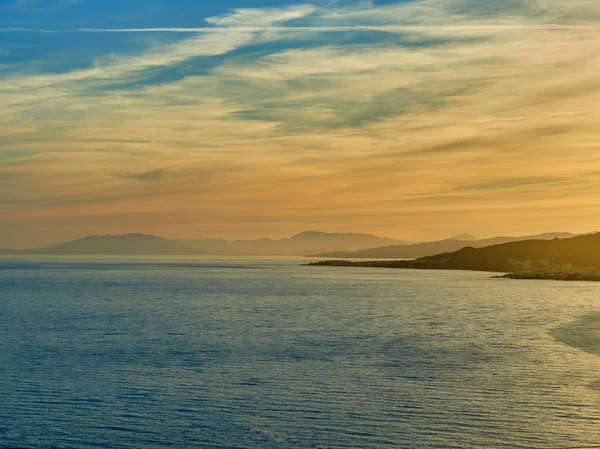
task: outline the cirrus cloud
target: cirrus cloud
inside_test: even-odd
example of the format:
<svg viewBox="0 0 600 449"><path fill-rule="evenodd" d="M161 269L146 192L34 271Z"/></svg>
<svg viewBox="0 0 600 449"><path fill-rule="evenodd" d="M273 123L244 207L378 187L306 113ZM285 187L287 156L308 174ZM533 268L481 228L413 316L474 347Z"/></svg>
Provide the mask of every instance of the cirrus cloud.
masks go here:
<svg viewBox="0 0 600 449"><path fill-rule="evenodd" d="M197 223L196 235L236 236L242 227L250 235L261 235L266 228L281 236L308 228L378 232L411 239L433 238L466 231L485 236L500 232L527 233L565 229L581 232L591 228L600 216L595 205L600 195L596 180L600 165L597 149L600 93L600 51L599 22L594 2L522 1L426 0L382 6L366 2L342 5L241 9L208 20L205 28L86 30L100 33L120 31L127 40L130 35L158 33L145 51L132 54L107 54L90 67L55 73L44 71L44 60L24 71L7 69L0 76L0 132L4 142L0 155L0 189L7 201L0 219L13 224L25 219L42 227L51 220L103 215L107 206L126 224L132 212L155 216L140 231L177 235L177 226L168 232L160 214L181 217L180 223ZM215 176L169 175L196 172ZM462 229L465 219L474 224L474 229ZM163 39L167 30L179 37Z"/></svg>

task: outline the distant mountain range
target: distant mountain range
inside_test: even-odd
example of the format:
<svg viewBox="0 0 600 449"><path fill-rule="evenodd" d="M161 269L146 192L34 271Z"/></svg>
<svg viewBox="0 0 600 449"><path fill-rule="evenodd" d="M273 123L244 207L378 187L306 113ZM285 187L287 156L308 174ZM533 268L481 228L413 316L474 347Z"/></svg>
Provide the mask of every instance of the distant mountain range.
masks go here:
<svg viewBox="0 0 600 449"><path fill-rule="evenodd" d="M414 260L376 261L354 262L339 260L317 262L313 265L374 267L391 268L447 269L505 272L515 273L509 277L522 278L581 280L600 280L600 233L563 239L543 240L529 240L513 242L479 248L470 246L451 253L445 253L419 258Z"/></svg>
<svg viewBox="0 0 600 449"><path fill-rule="evenodd" d="M407 242L369 234L355 233L326 233L314 231L305 231L290 238L276 239L265 238L254 240L242 240L228 241L220 239L177 240L177 242L195 250L198 254L215 255L293 255L299 256L317 252L341 251L354 251L383 245L406 244Z"/></svg>
<svg viewBox="0 0 600 449"><path fill-rule="evenodd" d="M325 252L314 255L317 257L348 258L393 259L412 259L444 253L457 251L468 246L476 248L480 248L500 244L528 240L551 240L557 238L562 239L575 237L575 234L561 232L563 233L548 233L530 236L516 237L497 237L478 240L474 237L470 235L463 235L450 239L406 245L407 244L385 246L363 250L353 251L345 251Z"/></svg>
<svg viewBox="0 0 600 449"><path fill-rule="evenodd" d="M275 240L266 238L254 240L243 240L229 241L218 239L184 240L168 240L153 235L137 234L109 235L96 235L50 246L31 250L0 250L1 254L77 255L303 255L308 253L339 250L348 251L358 250L376 246L405 243L405 241L398 240L366 234L354 233L327 233L312 231L306 231L289 238Z"/></svg>
<svg viewBox="0 0 600 449"><path fill-rule="evenodd" d="M549 240L557 238L563 239L573 237L571 233L551 233L521 237L500 237L478 240L469 235L456 236L466 239L461 241L456 238L438 241L413 244L407 242L369 234L353 233L328 233L313 231L305 231L290 238L276 239L263 238L254 240L189 239L169 240L153 235L139 234L107 235L95 235L46 247L29 250L0 250L0 254L80 255L213 255L294 256L315 255L319 257L346 258L412 259L444 253L454 252L468 246L478 248L510 242L529 240Z"/></svg>
<svg viewBox="0 0 600 449"><path fill-rule="evenodd" d="M451 239L455 240L468 241L473 241L480 240L480 239L470 234L463 234L452 237Z"/></svg>
<svg viewBox="0 0 600 449"><path fill-rule="evenodd" d="M37 249L30 251L34 254L51 255L193 255L197 253L194 250L175 241L167 240L153 235L137 234L125 234L123 235L107 236L94 235L72 241Z"/></svg>

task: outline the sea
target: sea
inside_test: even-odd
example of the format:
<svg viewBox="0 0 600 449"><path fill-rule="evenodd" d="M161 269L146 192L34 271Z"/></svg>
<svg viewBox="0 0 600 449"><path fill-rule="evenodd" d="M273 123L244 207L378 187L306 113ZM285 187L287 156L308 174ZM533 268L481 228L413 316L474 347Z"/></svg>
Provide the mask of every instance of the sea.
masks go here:
<svg viewBox="0 0 600 449"><path fill-rule="evenodd" d="M498 279L486 272L401 270L375 268L304 266L306 258L146 258L1 256L0 261L0 448L249 448L379 449L384 448L494 448L561 449L600 447L600 283Z"/></svg>

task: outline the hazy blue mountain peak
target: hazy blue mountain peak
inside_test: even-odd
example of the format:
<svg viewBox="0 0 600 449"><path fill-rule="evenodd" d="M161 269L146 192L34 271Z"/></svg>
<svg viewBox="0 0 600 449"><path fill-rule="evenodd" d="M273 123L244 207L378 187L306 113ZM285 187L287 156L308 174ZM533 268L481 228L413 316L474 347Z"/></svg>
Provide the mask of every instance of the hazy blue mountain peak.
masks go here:
<svg viewBox="0 0 600 449"><path fill-rule="evenodd" d="M457 235L451 238L451 240L468 241L473 241L478 240L480 239L476 237L471 234L459 234L461 235Z"/></svg>

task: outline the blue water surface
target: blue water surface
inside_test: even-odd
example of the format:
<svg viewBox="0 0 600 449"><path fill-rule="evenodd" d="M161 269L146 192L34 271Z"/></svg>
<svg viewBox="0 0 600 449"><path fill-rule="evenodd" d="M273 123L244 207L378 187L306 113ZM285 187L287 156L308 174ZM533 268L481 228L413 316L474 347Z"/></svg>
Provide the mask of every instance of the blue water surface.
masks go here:
<svg viewBox="0 0 600 449"><path fill-rule="evenodd" d="M600 283L492 279L489 273L301 266L304 260L287 258L64 258L4 257L0 259L0 448L388 448L565 448L597 444L600 440L600 358L593 349L561 342L560 332L579 332L569 324L600 311Z"/></svg>

